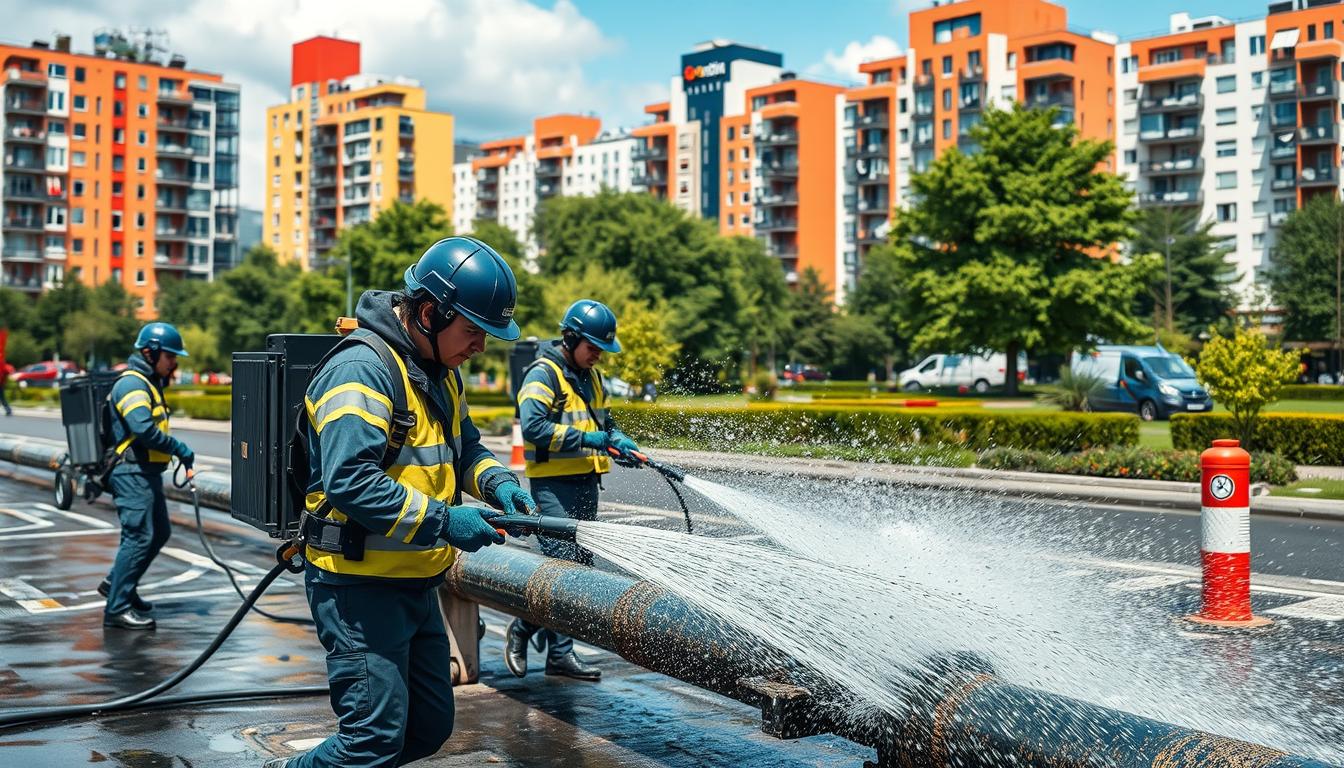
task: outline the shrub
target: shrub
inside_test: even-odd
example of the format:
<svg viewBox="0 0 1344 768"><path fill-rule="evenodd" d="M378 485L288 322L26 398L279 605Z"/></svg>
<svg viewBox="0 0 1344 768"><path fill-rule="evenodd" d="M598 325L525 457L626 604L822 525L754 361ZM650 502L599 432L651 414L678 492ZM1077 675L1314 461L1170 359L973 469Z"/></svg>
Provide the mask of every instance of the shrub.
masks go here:
<svg viewBox="0 0 1344 768"><path fill-rule="evenodd" d="M789 404L761 404L748 408L711 407L670 408L642 405L617 405L611 411L623 430L645 443L686 437L717 450L729 450L733 444L745 442L782 443L804 445L833 445L860 448L919 443L956 445L975 450L1005 446L1057 451L1073 451L1100 445L1133 445L1138 441L1138 419L1129 414L1001 413L977 410L935 409L924 410L853 408Z"/></svg>
<svg viewBox="0 0 1344 768"><path fill-rule="evenodd" d="M1284 386L1279 396L1285 399L1324 401L1344 401L1344 386L1334 385L1308 384L1295 384Z"/></svg>
<svg viewBox="0 0 1344 768"><path fill-rule="evenodd" d="M1191 450L1162 450L1132 447L1097 448L1075 453L1055 454L1037 451L1002 448L983 452L977 462L977 466L989 469L1047 472L1088 476L1198 482L1200 478L1199 452ZM1284 457L1271 453L1252 454L1251 481L1280 485L1289 484L1297 479L1295 465Z"/></svg>
<svg viewBox="0 0 1344 768"><path fill-rule="evenodd" d="M1089 401L1094 398L1103 387L1102 377L1085 374L1075 374L1069 366L1062 366L1059 372L1059 379L1056 385L1048 391L1044 397L1045 401L1058 406L1064 411L1090 411Z"/></svg>
<svg viewBox="0 0 1344 768"><path fill-rule="evenodd" d="M169 407L174 415L197 419L208 420L227 421L231 418L232 396L228 395L215 394L211 395L175 393L170 390L167 399Z"/></svg>
<svg viewBox="0 0 1344 768"><path fill-rule="evenodd" d="M1263 408L1279 399L1284 386L1293 381L1298 371L1298 354L1272 348L1263 334L1236 327L1232 338L1215 335L1203 348L1197 366L1198 376L1212 397L1230 412L1236 435L1244 447L1268 447L1256 444L1257 423Z"/></svg>
<svg viewBox="0 0 1344 768"><path fill-rule="evenodd" d="M1255 446L1280 455L1299 464L1322 465L1344 465L1344 414L1269 413L1261 415L1255 429ZM1173 447L1180 449L1201 450L1210 446L1213 439L1237 437L1237 429L1231 417L1223 414L1175 414L1170 422Z"/></svg>
<svg viewBox="0 0 1344 768"><path fill-rule="evenodd" d="M755 375L752 381L751 399L759 401L771 401L775 399L779 388L779 380L772 371L762 368Z"/></svg>

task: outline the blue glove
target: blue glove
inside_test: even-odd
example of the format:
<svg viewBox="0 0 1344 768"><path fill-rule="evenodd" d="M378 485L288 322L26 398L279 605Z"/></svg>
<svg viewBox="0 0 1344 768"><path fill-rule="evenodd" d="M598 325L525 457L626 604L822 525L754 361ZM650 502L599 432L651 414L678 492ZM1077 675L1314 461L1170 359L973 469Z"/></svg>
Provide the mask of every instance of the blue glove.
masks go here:
<svg viewBox="0 0 1344 768"><path fill-rule="evenodd" d="M502 508L503 514L513 514L536 515L538 505L531 495L515 482L505 482L496 487L494 491L496 500Z"/></svg>
<svg viewBox="0 0 1344 768"><path fill-rule="evenodd" d="M481 508L463 505L446 508L447 518L440 535L456 548L468 552L475 552L482 548L491 544L504 544L505 536L489 523L487 518L495 516L498 512L489 508Z"/></svg>
<svg viewBox="0 0 1344 768"><path fill-rule="evenodd" d="M625 457L634 459L633 454L639 452L639 447L634 441L623 433L614 431L611 445Z"/></svg>
<svg viewBox="0 0 1344 768"><path fill-rule="evenodd" d="M194 464L194 451L183 442L178 441L176 454L182 466L189 470L193 468Z"/></svg>
<svg viewBox="0 0 1344 768"><path fill-rule="evenodd" d="M586 431L582 433L582 447L589 449L600 451L605 451L611 444L611 436L606 431Z"/></svg>

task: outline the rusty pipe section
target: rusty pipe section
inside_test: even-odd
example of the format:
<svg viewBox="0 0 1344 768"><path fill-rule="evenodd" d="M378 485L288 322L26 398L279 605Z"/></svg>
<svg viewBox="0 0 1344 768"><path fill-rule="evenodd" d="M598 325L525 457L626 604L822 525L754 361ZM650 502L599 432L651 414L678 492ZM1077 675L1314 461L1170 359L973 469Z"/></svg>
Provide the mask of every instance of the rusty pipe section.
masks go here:
<svg viewBox="0 0 1344 768"><path fill-rule="evenodd" d="M765 731L785 739L830 732L877 749L879 766L907 768L1025 768L1194 768L1333 768L1328 764L1242 741L1197 731L998 680L984 661L963 653L929 660L918 673L906 710L898 716L878 715L844 688L844 681L825 680L747 634L649 582L546 557L516 547L490 547L474 554L459 553L446 579L456 595L571 635L646 668L761 708ZM54 471L63 463L64 450L47 442L0 434L0 459L34 469ZM230 511L230 478L215 472L195 476L203 507ZM171 498L190 502L189 490L168 488Z"/></svg>
<svg viewBox="0 0 1344 768"><path fill-rule="evenodd" d="M823 680L754 639L654 584L508 547L491 547L472 554L460 553L447 578L456 596L486 605L575 637L652 670L762 708L767 731L789 739L828 731L878 749L878 765L911 768L954 766L1069 768L1224 766L1238 768L1327 768L1327 764L1258 746L999 681L985 662L965 653L930 660L917 673L906 711L898 716L873 713L843 688L844 681Z"/></svg>

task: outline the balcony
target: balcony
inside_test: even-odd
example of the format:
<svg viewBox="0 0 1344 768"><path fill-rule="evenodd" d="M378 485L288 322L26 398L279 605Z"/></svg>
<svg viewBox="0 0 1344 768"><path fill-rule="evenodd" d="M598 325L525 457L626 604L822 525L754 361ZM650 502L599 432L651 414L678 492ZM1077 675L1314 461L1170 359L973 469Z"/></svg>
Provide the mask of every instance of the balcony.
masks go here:
<svg viewBox="0 0 1344 768"><path fill-rule="evenodd" d="M20 231L39 232L43 231L44 226L42 218L38 216L9 215L3 218L3 229L13 231Z"/></svg>
<svg viewBox="0 0 1344 768"><path fill-rule="evenodd" d="M161 185L188 185L194 182L189 173L183 172L176 172L162 168L155 170L155 183Z"/></svg>
<svg viewBox="0 0 1344 768"><path fill-rule="evenodd" d="M158 155L164 157L189 158L193 157L196 153L194 149L188 146L174 143L164 142L158 142L155 148Z"/></svg>
<svg viewBox="0 0 1344 768"><path fill-rule="evenodd" d="M977 112L983 109L983 99L978 95L973 98L963 98L958 101L959 110L965 112Z"/></svg>
<svg viewBox="0 0 1344 768"><path fill-rule="evenodd" d="M927 117L933 115L933 105L932 101L922 102L917 99L914 105L913 114L918 117Z"/></svg>
<svg viewBox="0 0 1344 768"><path fill-rule="evenodd" d="M1285 142L1286 141L1275 140L1274 145L1269 152L1271 159L1279 160L1296 158L1297 153L1296 134L1293 134L1292 140Z"/></svg>
<svg viewBox="0 0 1344 768"><path fill-rule="evenodd" d="M858 121L859 126L866 128L881 128L889 125L889 114L884 110L873 113L865 113Z"/></svg>
<svg viewBox="0 0 1344 768"><path fill-rule="evenodd" d="M668 149L666 144L655 144L651 146L645 143L635 145L631 152L631 158L633 162L665 161L668 157Z"/></svg>
<svg viewBox="0 0 1344 768"><path fill-rule="evenodd" d="M312 216L312 225L314 229L323 230L334 229L336 225L334 216L323 214Z"/></svg>
<svg viewBox="0 0 1344 768"><path fill-rule="evenodd" d="M767 162L763 161L761 165L762 176L767 177L797 177L799 170L799 166L796 160L786 161L775 160Z"/></svg>
<svg viewBox="0 0 1344 768"><path fill-rule="evenodd" d="M7 262L41 263L43 259L43 254L35 248L25 248L14 246L16 247L5 247L0 253L0 258Z"/></svg>
<svg viewBox="0 0 1344 768"><path fill-rule="evenodd" d="M668 183L666 175L660 172L640 172L637 168L631 175L631 183L632 187L642 188L664 186Z"/></svg>
<svg viewBox="0 0 1344 768"><path fill-rule="evenodd" d="M0 284L25 293L40 293L43 287L36 270L25 276L16 275L6 270L0 277Z"/></svg>
<svg viewBox="0 0 1344 768"><path fill-rule="evenodd" d="M157 270L186 270L190 265L188 259L182 256L173 256L162 254L156 254L154 258L154 265Z"/></svg>
<svg viewBox="0 0 1344 768"><path fill-rule="evenodd" d="M1192 94L1171 95L1149 99L1140 100L1140 110L1147 112L1156 112L1202 110L1204 101L1202 94L1194 93Z"/></svg>
<svg viewBox="0 0 1344 768"><path fill-rule="evenodd" d="M44 130L34 128L27 126L16 125L9 128L5 131L5 138L10 142L40 144L45 142L46 134Z"/></svg>
<svg viewBox="0 0 1344 768"><path fill-rule="evenodd" d="M189 105L193 102L193 98L188 90L182 89L160 88L157 94L157 99L159 103Z"/></svg>
<svg viewBox="0 0 1344 768"><path fill-rule="evenodd" d="M157 129L161 132L186 132L189 128L188 120L179 118L160 117L156 122Z"/></svg>
<svg viewBox="0 0 1344 768"><path fill-rule="evenodd" d="M1151 175L1170 175L1202 172L1204 168L1204 161L1199 158L1184 158L1175 160L1151 161L1141 164L1141 168L1144 173Z"/></svg>
<svg viewBox="0 0 1344 768"><path fill-rule="evenodd" d="M1299 179L1299 187L1305 187L1336 186L1338 182L1338 177L1332 167L1325 166L1316 168L1302 168Z"/></svg>
<svg viewBox="0 0 1344 768"><path fill-rule="evenodd" d="M3 190L3 196L6 202L13 201L23 201L44 202L47 198L46 191L40 186L36 184L23 185L23 184L12 183L6 185ZM22 179L27 179L30 177L18 177Z"/></svg>
<svg viewBox="0 0 1344 768"><path fill-rule="evenodd" d="M1269 217L1269 224L1272 226L1280 226L1285 223L1290 214L1288 211L1278 211L1270 213Z"/></svg>
<svg viewBox="0 0 1344 768"><path fill-rule="evenodd" d="M314 150L325 148L333 148L339 143L338 138L334 132L321 132L313 140L311 145Z"/></svg>
<svg viewBox="0 0 1344 768"><path fill-rule="evenodd" d="M758 133L755 137L755 143L758 145L773 146L794 145L798 144L798 133L795 131L779 131L781 132L769 133L764 132Z"/></svg>
<svg viewBox="0 0 1344 768"><path fill-rule="evenodd" d="M563 166L561 162L557 160L545 160L538 162L535 175L539 178L555 178L563 175Z"/></svg>
<svg viewBox="0 0 1344 768"><path fill-rule="evenodd" d="M856 208L859 213L864 214L886 214L890 212L890 205L889 198L885 196L878 196L873 198L861 198L857 201Z"/></svg>
<svg viewBox="0 0 1344 768"><path fill-rule="evenodd" d="M884 142L871 142L857 145L858 146L847 147L849 156L854 157L868 158L875 157L884 157L888 156L888 145Z"/></svg>
<svg viewBox="0 0 1344 768"><path fill-rule="evenodd" d="M1270 124L1271 128L1276 129L1292 127L1297 125L1297 109L1286 111L1272 110L1270 116Z"/></svg>
<svg viewBox="0 0 1344 768"><path fill-rule="evenodd" d="M876 233L883 222L879 223L875 223L868 227L859 231L855 239L858 244L868 246L877 245L886 242L886 237Z"/></svg>
<svg viewBox="0 0 1344 768"><path fill-rule="evenodd" d="M155 211L163 213L186 213L187 209L186 205L185 198L178 198L160 197L155 199Z"/></svg>
<svg viewBox="0 0 1344 768"><path fill-rule="evenodd" d="M477 200L492 201L498 200L498 191L487 187L478 187L475 196Z"/></svg>
<svg viewBox="0 0 1344 768"><path fill-rule="evenodd" d="M758 207L796 206L798 202L797 190L789 190L791 191L769 194L762 194L758 193L755 197L754 204Z"/></svg>
<svg viewBox="0 0 1344 768"><path fill-rule="evenodd" d="M858 175L855 181L858 186L889 186L889 175L886 173L874 173Z"/></svg>
<svg viewBox="0 0 1344 768"><path fill-rule="evenodd" d="M557 194L560 192L560 183L538 183L536 190L537 198L548 198Z"/></svg>
<svg viewBox="0 0 1344 768"><path fill-rule="evenodd" d="M1289 177L1275 178L1271 179L1271 190L1276 191L1286 191L1295 189L1297 185L1297 181L1296 177L1291 176Z"/></svg>
<svg viewBox="0 0 1344 768"><path fill-rule="evenodd" d="M754 229L758 232L792 232L797 230L798 226L798 222L796 217L788 216L763 216L755 219L753 223Z"/></svg>
<svg viewBox="0 0 1344 768"><path fill-rule="evenodd" d="M1140 132L1139 141L1156 143L1163 142L1177 142L1202 141L1203 137L1202 127L1183 127L1168 129L1164 131L1150 131Z"/></svg>
<svg viewBox="0 0 1344 768"><path fill-rule="evenodd" d="M1026 105L1032 108L1043 109L1053 107L1073 107L1075 103L1075 97L1072 90L1045 94L1032 95Z"/></svg>
<svg viewBox="0 0 1344 768"><path fill-rule="evenodd" d="M370 202L370 194L368 190L348 191L342 198L342 206L354 206L365 205Z"/></svg>
<svg viewBox="0 0 1344 768"><path fill-rule="evenodd" d="M324 195L322 196L315 196L311 198L311 205L312 209L319 209L334 208L338 202L334 195Z"/></svg>
<svg viewBox="0 0 1344 768"><path fill-rule="evenodd" d="M932 131L920 133L915 134L911 145L916 148L926 147L931 148L934 144L934 136Z"/></svg>
<svg viewBox="0 0 1344 768"><path fill-rule="evenodd" d="M45 74L39 71L25 70L14 67L6 70L5 84L9 86L28 87L41 89L46 87L47 81Z"/></svg>
<svg viewBox="0 0 1344 768"><path fill-rule="evenodd" d="M1298 84L1295 78L1286 80L1271 80L1268 85L1268 94L1271 99L1283 99L1292 98L1296 96L1298 92Z"/></svg>
<svg viewBox="0 0 1344 768"><path fill-rule="evenodd" d="M1298 132L1298 145L1319 145L1337 142L1338 132L1336 123L1301 127Z"/></svg>
<svg viewBox="0 0 1344 768"><path fill-rule="evenodd" d="M1139 196L1139 202L1143 205L1170 206L1186 206L1202 204L1202 192L1198 190L1179 190L1175 191L1144 193Z"/></svg>
<svg viewBox="0 0 1344 768"><path fill-rule="evenodd" d="M960 69L958 73L959 82L966 83L983 81L984 77L984 70L982 66L971 66L969 65Z"/></svg>
<svg viewBox="0 0 1344 768"><path fill-rule="evenodd" d="M332 187L336 186L336 174L326 173L328 174L315 174L310 177L310 186L315 189L320 188Z"/></svg>
<svg viewBox="0 0 1344 768"><path fill-rule="evenodd" d="M45 102L40 99L25 98L20 96L14 96L12 95L4 100L4 106L5 112L13 114L23 114L39 116L44 115L46 111Z"/></svg>
<svg viewBox="0 0 1344 768"><path fill-rule="evenodd" d="M175 242L184 241L188 239L187 231L185 227L158 226L154 231L155 240L169 242Z"/></svg>
<svg viewBox="0 0 1344 768"><path fill-rule="evenodd" d="M1336 100L1339 96L1338 81L1331 80L1309 84L1303 84L1298 90L1298 98L1303 101L1326 100Z"/></svg>

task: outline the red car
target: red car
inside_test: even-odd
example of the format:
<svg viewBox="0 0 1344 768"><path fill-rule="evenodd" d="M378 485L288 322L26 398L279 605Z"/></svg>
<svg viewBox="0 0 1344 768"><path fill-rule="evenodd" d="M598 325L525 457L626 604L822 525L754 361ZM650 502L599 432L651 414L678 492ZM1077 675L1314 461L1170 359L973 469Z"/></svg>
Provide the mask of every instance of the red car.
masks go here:
<svg viewBox="0 0 1344 768"><path fill-rule="evenodd" d="M65 377L82 373L81 367L71 361L44 361L26 366L10 377L21 389L30 386L48 387L55 386Z"/></svg>

